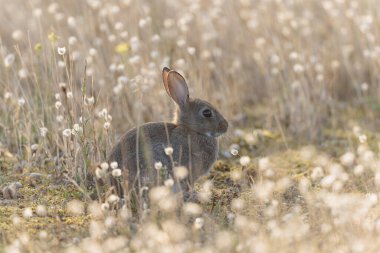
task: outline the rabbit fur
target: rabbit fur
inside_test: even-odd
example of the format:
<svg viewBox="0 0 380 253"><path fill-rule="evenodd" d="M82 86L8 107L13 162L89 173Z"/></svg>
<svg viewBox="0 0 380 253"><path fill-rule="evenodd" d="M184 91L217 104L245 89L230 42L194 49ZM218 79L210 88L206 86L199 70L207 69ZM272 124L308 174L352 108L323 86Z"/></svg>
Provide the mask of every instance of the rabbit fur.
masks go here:
<svg viewBox="0 0 380 253"><path fill-rule="evenodd" d="M184 78L177 72L165 67L162 72L164 86L169 96L173 99L177 106L173 122L152 122L141 125L128 131L113 148L108 159L109 162L116 161L121 169L126 170L128 179L128 186L129 190L138 189L147 186L157 185L160 172L154 166L156 162L161 162L164 173L164 180L173 177L173 167L180 166L185 166L189 172L187 178L181 181L179 185L175 184L174 191L180 190L187 192L192 186L194 181L207 172L216 160L218 152L218 142L217 137L226 132L228 128L228 123L218 110L208 102L198 99L193 99L189 97L188 87ZM172 147L173 151L172 155L167 155L164 149L168 147Z"/></svg>

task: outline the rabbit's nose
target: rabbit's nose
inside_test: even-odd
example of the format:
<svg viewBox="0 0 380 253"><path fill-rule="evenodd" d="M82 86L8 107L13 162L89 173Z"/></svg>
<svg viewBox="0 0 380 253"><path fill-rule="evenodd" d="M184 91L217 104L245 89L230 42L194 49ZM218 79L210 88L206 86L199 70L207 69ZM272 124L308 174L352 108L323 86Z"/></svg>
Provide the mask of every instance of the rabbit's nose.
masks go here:
<svg viewBox="0 0 380 253"><path fill-rule="evenodd" d="M227 131L228 127L228 122L225 120L219 123L219 128L222 133L223 131L223 133Z"/></svg>

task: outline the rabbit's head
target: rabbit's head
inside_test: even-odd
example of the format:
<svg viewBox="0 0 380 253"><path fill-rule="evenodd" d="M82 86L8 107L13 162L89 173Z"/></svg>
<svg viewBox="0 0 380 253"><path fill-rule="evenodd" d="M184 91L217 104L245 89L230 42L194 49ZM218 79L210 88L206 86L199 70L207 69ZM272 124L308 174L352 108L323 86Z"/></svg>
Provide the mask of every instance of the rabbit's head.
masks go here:
<svg viewBox="0 0 380 253"><path fill-rule="evenodd" d="M166 90L169 95L175 102L178 106L175 119L175 124L183 125L200 134L212 137L217 137L227 131L228 127L228 123L217 109L209 103L203 100L190 98L187 84L185 80L178 72L169 69L165 67L162 73L164 85Z"/></svg>

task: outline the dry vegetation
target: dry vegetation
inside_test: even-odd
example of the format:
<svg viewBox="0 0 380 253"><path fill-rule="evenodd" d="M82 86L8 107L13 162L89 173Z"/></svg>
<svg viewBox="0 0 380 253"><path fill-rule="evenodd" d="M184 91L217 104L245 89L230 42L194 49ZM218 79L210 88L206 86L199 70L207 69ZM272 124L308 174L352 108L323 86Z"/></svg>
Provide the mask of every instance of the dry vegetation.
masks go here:
<svg viewBox="0 0 380 253"><path fill-rule="evenodd" d="M28 0L0 1L0 252L258 252L380 252L380 216L380 157L379 153L380 135L376 132L380 117L380 6L378 0L262 0L164 1L132 0ZM162 85L161 70L164 65L180 71L187 79L193 95L210 101L220 109L230 122L229 132L221 140L220 159L209 174L200 180L196 186L199 197L198 203L183 203L169 189L170 182L149 190L150 206L144 205L137 220L127 205L118 210L113 208L118 198L113 194L100 201L94 179L96 166L104 162L113 144L129 128L148 121L162 121L170 118L173 106Z"/></svg>

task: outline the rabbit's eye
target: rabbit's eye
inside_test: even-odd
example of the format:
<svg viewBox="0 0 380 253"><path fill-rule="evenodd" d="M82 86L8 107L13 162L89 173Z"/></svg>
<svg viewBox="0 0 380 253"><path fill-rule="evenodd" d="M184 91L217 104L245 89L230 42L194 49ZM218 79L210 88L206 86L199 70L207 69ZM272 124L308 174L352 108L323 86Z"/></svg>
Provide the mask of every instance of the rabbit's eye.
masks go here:
<svg viewBox="0 0 380 253"><path fill-rule="evenodd" d="M202 111L202 115L207 118L210 118L212 115L212 111L210 109L206 109Z"/></svg>

